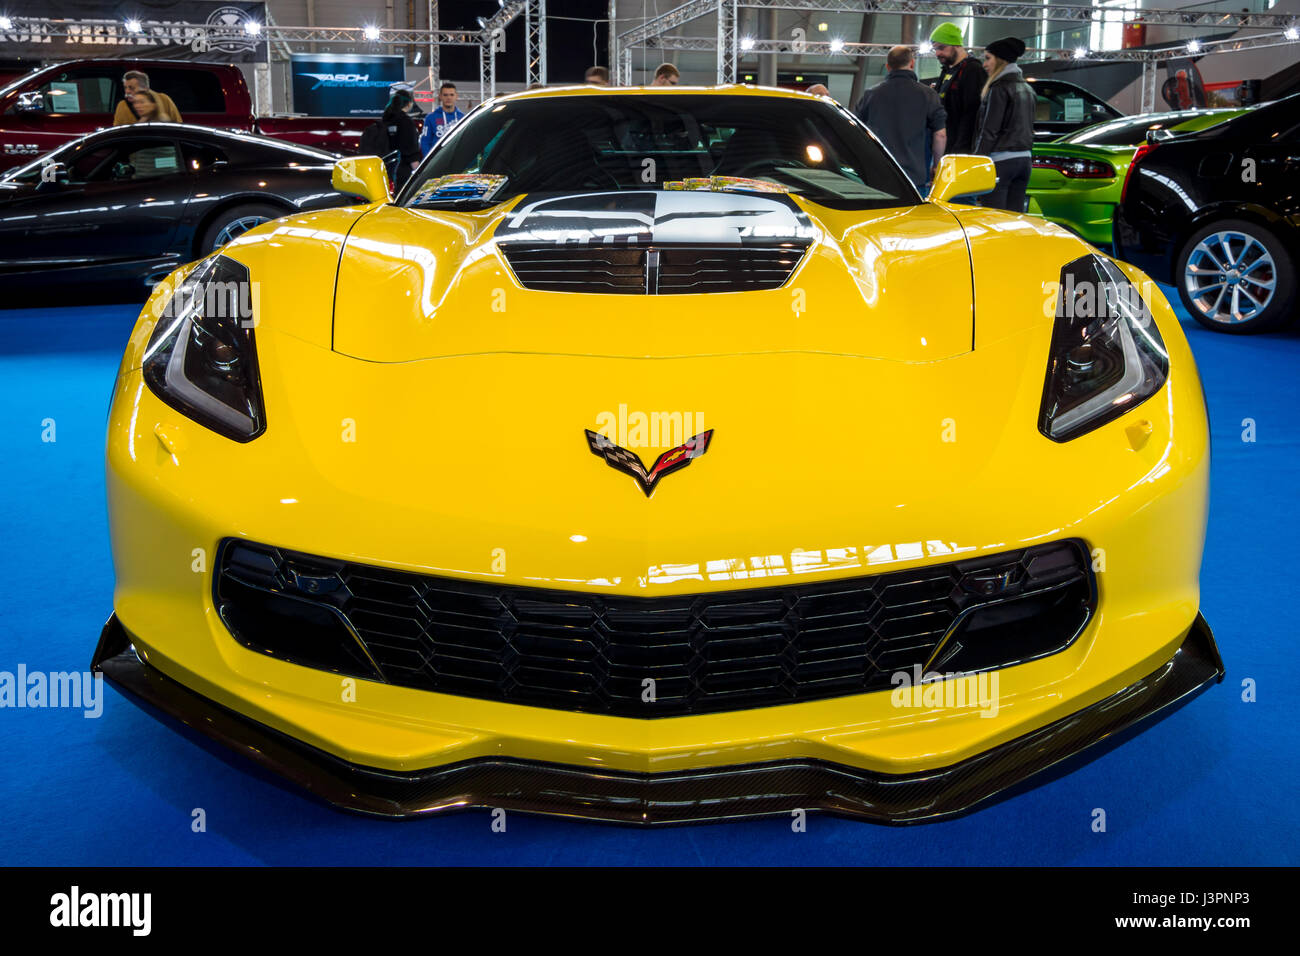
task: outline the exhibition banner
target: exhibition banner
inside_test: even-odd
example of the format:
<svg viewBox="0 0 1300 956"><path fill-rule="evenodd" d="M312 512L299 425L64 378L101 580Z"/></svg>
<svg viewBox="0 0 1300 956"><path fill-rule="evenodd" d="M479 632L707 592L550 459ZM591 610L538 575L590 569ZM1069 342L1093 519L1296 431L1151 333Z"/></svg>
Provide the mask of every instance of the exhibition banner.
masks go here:
<svg viewBox="0 0 1300 956"><path fill-rule="evenodd" d="M388 102L391 85L405 82L405 62L402 56L384 55L305 54L291 54L293 112L316 116L379 116Z"/></svg>
<svg viewBox="0 0 1300 956"><path fill-rule="evenodd" d="M86 58L149 58L205 60L215 58L228 62L261 62L267 57L265 40L246 31L245 24L252 20L261 25L267 20L264 2L213 2L206 0L6 0L1 9L12 25L0 33L0 57L7 59L30 59L48 62ZM54 24L33 19L63 21Z"/></svg>

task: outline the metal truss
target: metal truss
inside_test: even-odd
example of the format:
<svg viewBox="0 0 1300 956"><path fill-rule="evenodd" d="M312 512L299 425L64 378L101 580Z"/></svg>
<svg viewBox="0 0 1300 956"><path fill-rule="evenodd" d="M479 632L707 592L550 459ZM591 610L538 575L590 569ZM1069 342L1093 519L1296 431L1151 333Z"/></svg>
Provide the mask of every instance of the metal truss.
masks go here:
<svg viewBox="0 0 1300 956"><path fill-rule="evenodd" d="M1102 9L1075 3L1010 2L1006 0L740 0L740 6L752 9L775 9L814 12L838 12L907 15L919 14L953 16L964 10L964 15L987 19L1070 21L1090 22ZM1139 0L1134 0L1133 9L1146 24L1209 28L1239 28L1284 29L1297 20L1295 13L1253 13L1159 9L1139 7Z"/></svg>
<svg viewBox="0 0 1300 956"><path fill-rule="evenodd" d="M250 35L242 27L178 22L159 23L142 19L139 33L127 33L121 20L105 19L81 19L71 20L29 17L10 17L13 25L6 34L31 34L53 38L83 36L86 27L103 28L108 35L119 33L126 38L138 37L141 45L149 45L152 41L181 42L203 38L211 42L226 40L284 42L347 43L357 45L407 45L433 42L455 45L478 45L483 42L482 30L422 30L345 27L299 27L270 24L263 26L256 35ZM521 7L526 0L515 0Z"/></svg>
<svg viewBox="0 0 1300 956"><path fill-rule="evenodd" d="M618 36L618 45L620 50L647 45L646 41L662 36L666 32L707 15L716 14L719 6L719 0L687 0L689 1L658 17L649 19Z"/></svg>
<svg viewBox="0 0 1300 956"><path fill-rule="evenodd" d="M492 42L480 44L479 71L479 96L480 104L495 95L495 55L496 51Z"/></svg>
<svg viewBox="0 0 1300 956"><path fill-rule="evenodd" d="M351 44L357 46L427 46L431 81L439 80L440 59L437 52L440 44L480 47L480 96L485 99L495 95L495 51L504 48L504 29L521 15L527 18L526 62L528 82L546 82L546 0L509 0L477 30L445 30L437 28L438 0L429 0L429 30L346 27L298 27L267 23L251 35L243 27L141 20L138 33L126 33L123 21L110 19L82 19L70 20L36 17L10 17L12 25L5 33L37 35L54 39L83 35L86 27L101 28L107 35L120 34L127 40L138 37L141 47L155 42L214 45L223 40L262 40L269 44L294 42Z"/></svg>
<svg viewBox="0 0 1300 956"><path fill-rule="evenodd" d="M432 39L432 35L438 31L439 23L439 0L428 0L427 13L427 26L431 36L427 43L427 55L428 59L427 68L428 78L432 92L437 96L439 92L435 84L440 84L442 80L440 53L440 43Z"/></svg>
<svg viewBox="0 0 1300 956"><path fill-rule="evenodd" d="M1046 48L1028 48L1022 56L1024 60L1068 59L1086 62L1101 61L1120 61L1156 63L1178 56L1236 52L1251 49L1285 46L1300 46L1300 39L1284 31L1245 38L1200 42L1193 52L1186 43L1154 49L1138 49L1107 51L1087 51L1080 49ZM741 45L745 52L761 54L796 54L857 57L884 57L895 44L875 43L780 40L758 40L746 38ZM706 52L715 49L714 40L708 37L661 37L658 45L661 49Z"/></svg>
<svg viewBox="0 0 1300 956"><path fill-rule="evenodd" d="M1074 3L1011 2L1007 0L737 0L737 6L752 9L773 9L812 12L834 12L906 15L925 14L951 16L963 15L989 19L1091 22L1101 8ZM1296 23L1295 13L1233 13L1218 11L1175 10L1140 8L1137 0L1132 5L1145 24L1222 29L1233 28L1283 29ZM639 24L619 36L619 43L625 47L643 46L661 37L668 31L717 12L719 0L689 0L668 12Z"/></svg>
<svg viewBox="0 0 1300 956"><path fill-rule="evenodd" d="M832 42L765 40L737 37L738 8L905 15L930 13L951 16L964 9L971 16L993 19L1091 22L1099 8L1072 3L1014 2L1007 0L690 0L617 36L614 46L620 84L631 83L631 51L638 47L718 53L717 82L734 82L741 53L774 54L782 53L853 56L884 56L891 45L836 41ZM1286 31L1234 40L1205 41L1192 50L1186 45L1156 49L1106 51L1026 50L1029 57L1160 62L1176 55L1216 53L1286 45L1295 41L1300 24L1293 13L1229 13L1214 11L1140 9L1134 0L1134 8L1147 24L1206 29L1269 29ZM670 36L666 33L710 14L717 18L717 38Z"/></svg>
<svg viewBox="0 0 1300 956"><path fill-rule="evenodd" d="M737 50L738 38L738 23L737 0L717 0L717 84L727 84L736 82L739 55Z"/></svg>
<svg viewBox="0 0 1300 956"><path fill-rule="evenodd" d="M526 86L547 83L546 22L546 0L527 0L526 31L526 65L525 78Z"/></svg>

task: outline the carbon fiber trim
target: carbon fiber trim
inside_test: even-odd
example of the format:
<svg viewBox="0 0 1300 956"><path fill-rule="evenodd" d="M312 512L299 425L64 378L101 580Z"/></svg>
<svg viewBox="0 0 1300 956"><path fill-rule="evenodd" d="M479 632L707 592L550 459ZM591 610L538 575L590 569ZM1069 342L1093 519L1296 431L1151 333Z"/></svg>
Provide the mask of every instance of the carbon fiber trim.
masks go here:
<svg viewBox="0 0 1300 956"><path fill-rule="evenodd" d="M1151 674L1090 707L962 762L923 773L893 776L815 760L795 760L667 773L607 771L507 758L485 758L409 773L392 772L348 763L203 698L139 659L115 615L106 623L91 665L135 702L172 718L203 737L229 747L340 808L383 817L411 817L477 806L629 824L656 825L774 815L802 809L895 824L930 822L964 813L1051 767L1062 773L1074 766L1064 763L1090 749L1087 760L1122 741L1145 718L1169 712L1225 673L1211 630L1199 614L1177 652Z"/></svg>

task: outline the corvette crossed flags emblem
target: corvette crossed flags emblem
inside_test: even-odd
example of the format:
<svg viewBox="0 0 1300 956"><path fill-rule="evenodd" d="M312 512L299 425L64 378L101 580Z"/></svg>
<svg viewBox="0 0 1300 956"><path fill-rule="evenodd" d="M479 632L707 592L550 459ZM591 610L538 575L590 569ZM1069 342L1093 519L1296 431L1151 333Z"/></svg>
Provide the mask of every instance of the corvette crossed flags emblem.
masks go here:
<svg viewBox="0 0 1300 956"><path fill-rule="evenodd" d="M610 467L632 476L646 496L650 497L662 477L687 466L707 450L714 430L710 429L694 436L683 444L661 454L650 468L646 468L636 453L616 444L607 437L591 430L585 430L591 452L603 458Z"/></svg>

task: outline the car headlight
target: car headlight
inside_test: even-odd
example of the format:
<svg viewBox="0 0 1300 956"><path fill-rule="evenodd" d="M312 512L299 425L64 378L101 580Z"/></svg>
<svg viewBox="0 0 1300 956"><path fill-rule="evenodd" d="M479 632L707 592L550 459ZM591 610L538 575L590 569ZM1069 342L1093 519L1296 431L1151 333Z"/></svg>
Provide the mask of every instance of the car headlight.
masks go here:
<svg viewBox="0 0 1300 956"><path fill-rule="evenodd" d="M1041 433L1055 441L1066 442L1115 419L1157 393L1168 375L1168 354L1148 307L1136 288L1112 261L1090 254L1063 267L1039 424Z"/></svg>
<svg viewBox="0 0 1300 956"><path fill-rule="evenodd" d="M253 287L247 267L221 255L202 262L173 293L158 321L145 352L142 370L146 383L159 399L197 422L235 441L248 442L262 433L266 425L254 339Z"/></svg>

